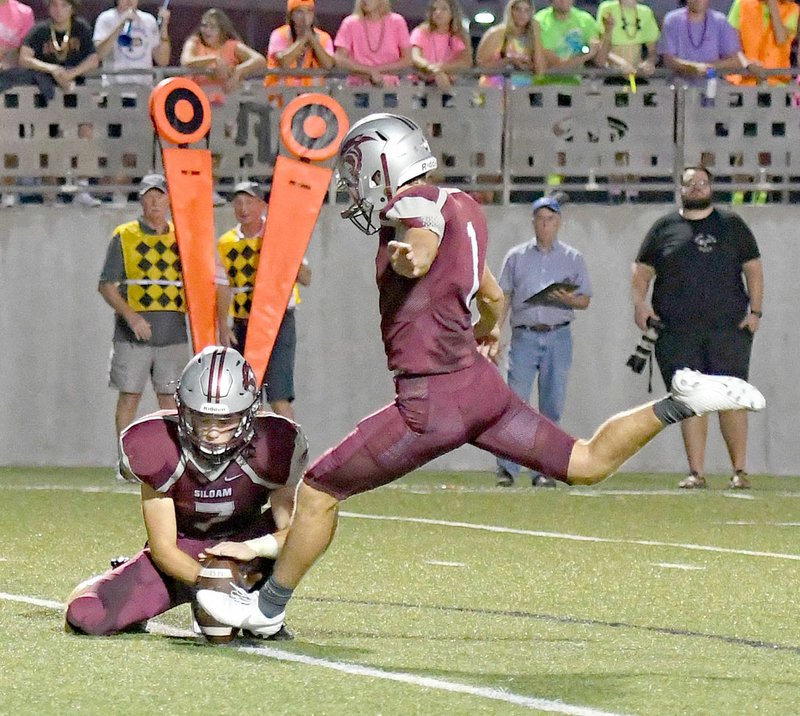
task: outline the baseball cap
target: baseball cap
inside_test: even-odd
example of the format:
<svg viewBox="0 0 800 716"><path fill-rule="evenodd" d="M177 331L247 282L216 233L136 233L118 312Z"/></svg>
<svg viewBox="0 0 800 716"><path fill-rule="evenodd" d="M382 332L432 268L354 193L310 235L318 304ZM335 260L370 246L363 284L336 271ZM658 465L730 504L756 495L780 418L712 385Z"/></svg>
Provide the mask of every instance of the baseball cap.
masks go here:
<svg viewBox="0 0 800 716"><path fill-rule="evenodd" d="M243 181L236 184L233 190L233 194L244 193L260 199L263 198L263 192L257 182L249 181Z"/></svg>
<svg viewBox="0 0 800 716"><path fill-rule="evenodd" d="M287 12L290 13L294 10L300 7L307 7L314 11L314 0L287 0Z"/></svg>
<svg viewBox="0 0 800 716"><path fill-rule="evenodd" d="M561 214L561 208L559 203L555 197L545 196L534 201L532 207L532 213L535 214L540 208L546 208L558 214Z"/></svg>
<svg viewBox="0 0 800 716"><path fill-rule="evenodd" d="M167 183L165 177L160 174L148 174L143 177L140 182L140 187L137 196L142 197L145 193L151 189L157 189L164 193L167 193Z"/></svg>

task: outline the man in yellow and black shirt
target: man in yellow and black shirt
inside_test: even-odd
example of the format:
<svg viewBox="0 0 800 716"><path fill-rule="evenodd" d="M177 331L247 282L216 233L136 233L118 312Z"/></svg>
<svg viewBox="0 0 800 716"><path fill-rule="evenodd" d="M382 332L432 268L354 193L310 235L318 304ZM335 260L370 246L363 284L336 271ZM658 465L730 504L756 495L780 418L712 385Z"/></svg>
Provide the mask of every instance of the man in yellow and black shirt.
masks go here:
<svg viewBox="0 0 800 716"><path fill-rule="evenodd" d="M249 180L234 185L233 209L239 224L219 237L217 244L219 262L217 288L218 321L220 340L223 345L233 345L244 354L247 327L262 243L262 238L268 205L258 184ZM295 286L277 336L264 378L268 403L275 413L293 419L295 349L296 345L295 310L298 300L298 292ZM311 281L311 270L304 258L296 282L306 287ZM232 317L232 326L228 324L228 317ZM265 240L280 240L271 236Z"/></svg>
<svg viewBox="0 0 800 716"><path fill-rule="evenodd" d="M169 202L165 177L159 174L150 174L142 178L139 191L142 214L139 219L120 225L114 230L100 278L98 291L115 312L115 324L109 382L119 393L115 416L117 435L133 421L147 380L151 381L161 409L175 409L173 396L178 378L189 357L186 317L186 304L179 252L173 224L168 221Z"/></svg>

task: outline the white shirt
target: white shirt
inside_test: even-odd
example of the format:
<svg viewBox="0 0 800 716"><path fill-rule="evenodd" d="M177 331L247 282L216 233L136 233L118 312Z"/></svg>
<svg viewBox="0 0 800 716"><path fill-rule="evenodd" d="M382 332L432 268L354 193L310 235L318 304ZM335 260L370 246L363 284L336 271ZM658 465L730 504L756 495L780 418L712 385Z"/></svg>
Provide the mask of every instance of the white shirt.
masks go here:
<svg viewBox="0 0 800 716"><path fill-rule="evenodd" d="M112 70L137 69L148 69L154 67L153 52L160 43L160 32L156 18L150 14L137 9L129 34L131 38L131 45L123 47L116 41L102 62L103 69ZM93 40L96 46L110 36L121 20L123 14L114 7L99 14L94 27ZM152 85L152 78L147 75L119 75L103 79L108 82L141 84Z"/></svg>

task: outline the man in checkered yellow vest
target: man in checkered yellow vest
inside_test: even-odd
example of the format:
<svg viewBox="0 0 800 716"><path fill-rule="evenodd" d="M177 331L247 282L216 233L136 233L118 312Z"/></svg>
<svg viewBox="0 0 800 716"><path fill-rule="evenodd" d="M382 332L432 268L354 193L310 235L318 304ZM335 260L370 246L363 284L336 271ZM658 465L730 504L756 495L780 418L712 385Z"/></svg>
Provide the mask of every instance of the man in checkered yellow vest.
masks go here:
<svg viewBox="0 0 800 716"><path fill-rule="evenodd" d="M232 345L244 354L247 328L261 250L268 203L258 183L243 180L234 186L233 206L238 225L220 236L217 243L219 263L217 281L219 341L224 345ZM294 368L296 343L295 308L299 300L299 291L295 285L276 339L264 377L267 399L273 412L294 420L292 405L294 398ZM304 258L296 282L306 287L311 281L311 270ZM269 236L265 240L280 240L280 237Z"/></svg>
<svg viewBox="0 0 800 716"><path fill-rule="evenodd" d="M169 208L166 179L161 174L148 174L141 181L139 192L142 214L138 219L117 226L113 232L100 278L98 291L115 312L115 325L111 357L109 384L119 392L115 416L117 436L134 420L144 387L150 379L161 409L175 409L173 396L178 378L190 355L186 324L186 305L179 253L173 224L167 219Z"/></svg>

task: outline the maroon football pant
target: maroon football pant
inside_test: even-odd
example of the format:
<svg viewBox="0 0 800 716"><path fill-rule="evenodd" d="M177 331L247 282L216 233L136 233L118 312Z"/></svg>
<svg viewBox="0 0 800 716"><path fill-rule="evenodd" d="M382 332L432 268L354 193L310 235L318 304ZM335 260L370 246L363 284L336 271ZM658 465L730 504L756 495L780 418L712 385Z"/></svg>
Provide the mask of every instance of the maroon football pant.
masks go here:
<svg viewBox="0 0 800 716"><path fill-rule="evenodd" d="M396 401L361 421L349 436L322 456L309 468L304 479L307 484L341 500L386 484L463 444L471 444L539 472L562 480L566 479L569 460L575 439L519 398L505 383L496 367L481 357L470 368L447 374L396 378Z"/></svg>
<svg viewBox="0 0 800 716"><path fill-rule="evenodd" d="M72 628L81 633L93 635L108 635L124 631L132 626L163 613L172 608L191 601L193 596L193 588L166 575L157 568L151 556L150 549L146 547L127 562L103 575L83 594L73 599L67 606L66 620ZM201 540L184 538L178 538L177 547L196 559L203 550L224 540L218 538ZM267 579L272 570L273 560L264 559L262 563L264 574L261 584ZM245 536L226 538L236 542L253 537L252 533ZM274 530L260 531L262 535Z"/></svg>

